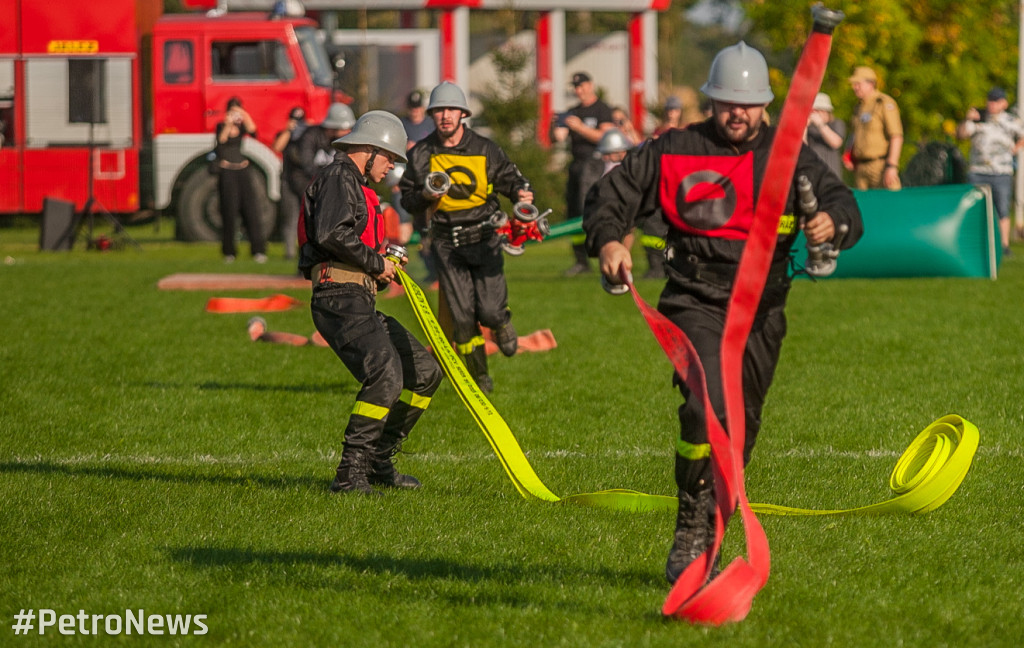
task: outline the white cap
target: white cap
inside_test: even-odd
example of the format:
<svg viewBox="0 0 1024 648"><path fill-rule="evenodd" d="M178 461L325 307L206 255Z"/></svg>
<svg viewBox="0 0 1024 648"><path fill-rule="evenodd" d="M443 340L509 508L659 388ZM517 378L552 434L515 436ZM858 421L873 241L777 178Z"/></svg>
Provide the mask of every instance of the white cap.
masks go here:
<svg viewBox="0 0 1024 648"><path fill-rule="evenodd" d="M813 110L821 110L830 112L834 112L834 107L828 94L819 91L816 96L813 105Z"/></svg>

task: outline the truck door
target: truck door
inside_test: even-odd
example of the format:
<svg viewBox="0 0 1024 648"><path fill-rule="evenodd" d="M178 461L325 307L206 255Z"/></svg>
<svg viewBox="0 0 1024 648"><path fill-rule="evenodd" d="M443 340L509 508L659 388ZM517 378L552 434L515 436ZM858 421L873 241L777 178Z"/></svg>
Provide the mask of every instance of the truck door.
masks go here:
<svg viewBox="0 0 1024 648"><path fill-rule="evenodd" d="M15 83L14 76L15 62L13 57L0 58L0 213L12 213L22 211L22 195L21 164L19 151L20 147L16 146L15 131L16 108L15 99Z"/></svg>

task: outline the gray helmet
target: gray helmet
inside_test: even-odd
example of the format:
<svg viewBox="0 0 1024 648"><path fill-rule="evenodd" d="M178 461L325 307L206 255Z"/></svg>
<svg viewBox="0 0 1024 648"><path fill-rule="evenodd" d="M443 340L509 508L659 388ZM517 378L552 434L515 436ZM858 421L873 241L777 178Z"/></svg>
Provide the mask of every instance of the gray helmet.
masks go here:
<svg viewBox="0 0 1024 648"><path fill-rule="evenodd" d="M389 189L398 186L406 170L406 164L401 162L395 164L393 168L389 170L384 179L384 183Z"/></svg>
<svg viewBox="0 0 1024 648"><path fill-rule="evenodd" d="M766 104L771 102L774 96L770 86L768 67L765 59L761 53L741 41L735 45L723 49L716 56L711 65L707 81L701 88L702 92L711 99L725 102L749 105Z"/></svg>
<svg viewBox="0 0 1024 648"><path fill-rule="evenodd" d="M611 128L603 134L597 145L597 150L600 154L605 155L613 153L627 151L632 148L632 144L621 131L615 128Z"/></svg>
<svg viewBox="0 0 1024 648"><path fill-rule="evenodd" d="M448 81L444 81L432 90L426 112L430 113L437 108L457 108L461 110L465 113L464 117L470 117L472 113L468 105L466 97L463 91L456 85Z"/></svg>
<svg viewBox="0 0 1024 648"><path fill-rule="evenodd" d="M356 120L352 110L346 105L342 103L331 103L326 117L321 124L322 128L337 129L343 130L352 128Z"/></svg>
<svg viewBox="0 0 1024 648"><path fill-rule="evenodd" d="M406 162L407 135L399 118L389 112L378 110L374 110L366 113L356 120L351 132L331 142L334 149L345 151L349 146L360 145L366 145L381 149L395 155L398 161Z"/></svg>

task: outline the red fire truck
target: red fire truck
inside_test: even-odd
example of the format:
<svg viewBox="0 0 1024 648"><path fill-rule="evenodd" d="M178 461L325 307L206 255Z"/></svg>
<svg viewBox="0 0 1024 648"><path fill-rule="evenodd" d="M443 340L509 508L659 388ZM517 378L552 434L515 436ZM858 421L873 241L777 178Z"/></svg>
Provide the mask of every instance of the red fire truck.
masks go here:
<svg viewBox="0 0 1024 648"><path fill-rule="evenodd" d="M238 95L258 125L258 138L247 138L243 151L257 169L267 231L273 226L280 187L280 159L269 146L276 133L284 127L291 107L302 106L312 124L323 119L331 102L351 100L334 87L333 69L316 22L307 18L253 13L162 14L162 0L105 0L96 3L77 0L4 0L0 10L0 214L41 213L46 197L72 202L79 211L89 202L115 216L151 209L175 215L179 239L216 240L220 226L215 177L209 174L206 156L214 148L214 131L230 98Z"/></svg>

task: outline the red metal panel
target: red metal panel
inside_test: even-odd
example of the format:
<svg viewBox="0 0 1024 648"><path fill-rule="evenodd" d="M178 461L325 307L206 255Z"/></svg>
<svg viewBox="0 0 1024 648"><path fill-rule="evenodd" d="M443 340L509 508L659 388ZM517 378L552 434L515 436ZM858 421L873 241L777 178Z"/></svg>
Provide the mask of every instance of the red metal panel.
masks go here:
<svg viewBox="0 0 1024 648"><path fill-rule="evenodd" d="M0 53L13 53L18 51L18 31L17 27L20 23L18 16L21 4L20 0L4 0L0 5Z"/></svg>
<svg viewBox="0 0 1024 648"><path fill-rule="evenodd" d="M453 10L444 10L439 17L439 27L441 38L441 81L448 80L453 81L457 78L456 53L457 37L455 33L455 19Z"/></svg>
<svg viewBox="0 0 1024 648"><path fill-rule="evenodd" d="M552 103L553 81L551 42L551 25L550 12L542 12L538 17L535 25L536 41L536 78L538 97L538 114L537 139L544 148L550 146L550 128L552 117Z"/></svg>
<svg viewBox="0 0 1024 648"><path fill-rule="evenodd" d="M646 110L644 101L646 92L646 85L644 65L645 49L643 22L643 13L634 13L629 20L629 96L630 114L637 132L642 133Z"/></svg>
<svg viewBox="0 0 1024 648"><path fill-rule="evenodd" d="M96 3L68 0L26 1L21 2L22 45L24 54L91 54L134 53L137 49L137 37L135 11L135 0L104 0L101 11Z"/></svg>

